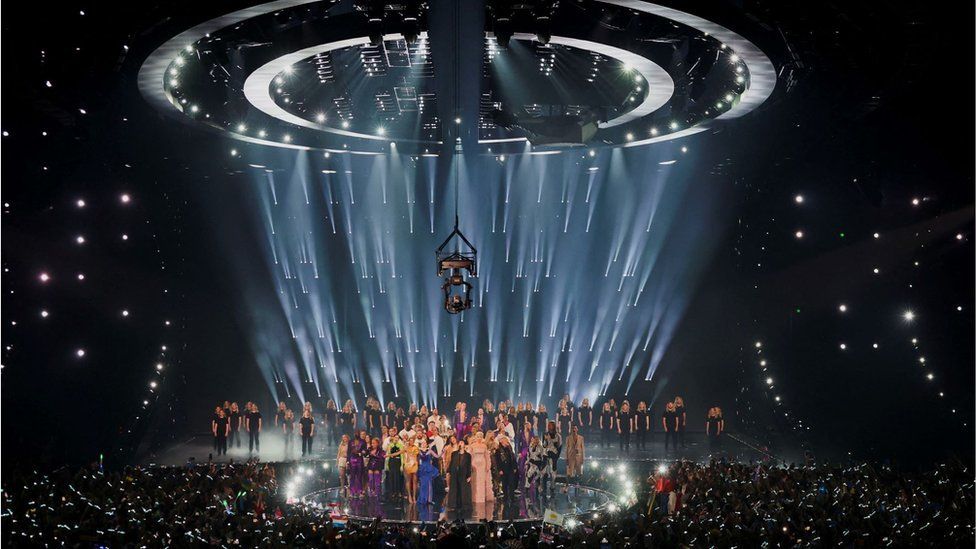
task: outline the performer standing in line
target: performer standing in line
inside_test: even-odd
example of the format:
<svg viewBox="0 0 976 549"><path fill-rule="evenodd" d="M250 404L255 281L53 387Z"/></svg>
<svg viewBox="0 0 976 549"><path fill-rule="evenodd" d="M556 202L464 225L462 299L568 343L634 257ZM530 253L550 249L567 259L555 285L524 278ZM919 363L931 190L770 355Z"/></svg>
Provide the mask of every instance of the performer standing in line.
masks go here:
<svg viewBox="0 0 976 549"><path fill-rule="evenodd" d="M417 475L419 467L419 461L418 456L420 451L414 440L410 439L406 443L403 455L403 472L408 502L414 505L417 501Z"/></svg>
<svg viewBox="0 0 976 549"><path fill-rule="evenodd" d="M390 426L388 433L388 439L386 451L386 495L388 500L395 501L403 496L404 488L404 480L401 455L402 456L404 448L404 444L398 436L396 427Z"/></svg>
<svg viewBox="0 0 976 549"><path fill-rule="evenodd" d="M717 448L720 444L720 437L724 430L724 420L722 416L721 408L717 407L713 407L708 410L706 418L706 434L711 448Z"/></svg>
<svg viewBox="0 0 976 549"><path fill-rule="evenodd" d="M262 427L262 417L257 404L252 404L250 413L247 414L246 421L246 426L249 437L249 454L255 451L260 452L260 434Z"/></svg>
<svg viewBox="0 0 976 549"><path fill-rule="evenodd" d="M573 423L573 415L569 410L567 405L564 400L556 416L556 421L560 435L564 440L569 435L571 427Z"/></svg>
<svg viewBox="0 0 976 549"><path fill-rule="evenodd" d="M233 402L231 405L231 412L229 417L230 421L230 433L229 446L234 447L236 442L236 448L241 448L241 443L240 430L242 425L243 419L237 402Z"/></svg>
<svg viewBox="0 0 976 549"><path fill-rule="evenodd" d="M545 452L538 437L533 436L529 444L525 477L525 489L527 498L535 499L539 494L539 485L543 477L547 475L549 461L546 457Z"/></svg>
<svg viewBox="0 0 976 549"><path fill-rule="evenodd" d="M577 484L582 471L582 466L585 458L584 437L580 435L578 426L573 425L570 433L566 438L564 443L567 451L566 457L567 479L567 483Z"/></svg>
<svg viewBox="0 0 976 549"><path fill-rule="evenodd" d="M678 437L681 447L685 449L685 433L687 422L686 412L684 402L682 397L676 396L674 400L675 409L678 419Z"/></svg>
<svg viewBox="0 0 976 549"><path fill-rule="evenodd" d="M613 433L615 432L615 413L614 413L610 402L604 402L599 419L599 426L601 433L601 439L602 447L606 448L610 446Z"/></svg>
<svg viewBox="0 0 976 549"><path fill-rule="evenodd" d="M521 429L516 439L516 450L518 453L520 487L526 485L526 475L527 471L528 455L532 439L534 435L532 431L531 426L528 422L523 420L520 429Z"/></svg>
<svg viewBox="0 0 976 549"><path fill-rule="evenodd" d="M274 416L273 423L274 430L279 432L283 432L281 425L285 414L287 410L286 402L280 401L277 409Z"/></svg>
<svg viewBox="0 0 976 549"><path fill-rule="evenodd" d="M436 458L436 451L431 447L429 447L427 441L421 439L418 446L419 451L418 456L419 462L417 475L419 484L418 502L422 505L429 505L434 503L433 494L433 479L439 475L438 469L434 462Z"/></svg>
<svg viewBox="0 0 976 549"><path fill-rule="evenodd" d="M227 454L227 439L230 433L230 426L229 419L222 408L217 407L217 416L213 423L213 432L218 456Z"/></svg>
<svg viewBox="0 0 976 549"><path fill-rule="evenodd" d="M459 440L463 439L468 432L468 425L469 419L466 408L466 404L462 402L458 402L455 408L454 419L454 424L455 432Z"/></svg>
<svg viewBox="0 0 976 549"><path fill-rule="evenodd" d="M354 434L355 424L355 414L353 411L351 400L347 400L344 404L341 412L338 414L340 430L342 434L347 436L351 440Z"/></svg>
<svg viewBox="0 0 976 549"><path fill-rule="evenodd" d="M546 467L543 471L543 487L548 494L552 495L555 489L554 482L558 467L558 460L563 444L563 440L556 428L555 422L549 421L546 425L546 431L542 440L542 444L545 455L548 462Z"/></svg>
<svg viewBox="0 0 976 549"><path fill-rule="evenodd" d="M482 421L483 430L488 431L495 430L496 424L496 412L494 404L489 400L486 399L484 404L485 418L483 422Z"/></svg>
<svg viewBox="0 0 976 549"><path fill-rule="evenodd" d="M503 435L498 437L498 448L496 452L496 460L500 486L502 491L502 496L507 500L514 498L518 485L519 473L518 460L515 454L509 437Z"/></svg>
<svg viewBox="0 0 976 549"><path fill-rule="evenodd" d="M577 408L573 401L568 393L563 395L563 399L565 403L567 411L569 412L571 422L575 421Z"/></svg>
<svg viewBox="0 0 976 549"><path fill-rule="evenodd" d="M384 430L386 432L388 432L390 427L395 427L398 425L396 421L396 413L397 409L395 404L393 401L389 401L386 408L385 412L382 418Z"/></svg>
<svg viewBox="0 0 976 549"><path fill-rule="evenodd" d="M349 478L349 486L350 496L358 498L362 496L364 489L363 483L365 462L364 459L367 449L365 444L357 431L349 441L347 454L348 460L348 465L347 474Z"/></svg>
<svg viewBox="0 0 976 549"><path fill-rule="evenodd" d="M300 428L300 433L302 440L302 456L311 455L313 448L313 440L315 432L315 423L310 408L306 408L303 412L303 417L299 420ZM292 416L293 421L293 413Z"/></svg>
<svg viewBox="0 0 976 549"><path fill-rule="evenodd" d="M579 430L581 434L588 436L592 433L593 417L593 410L587 398L584 398L580 406L577 411L577 425L579 426Z"/></svg>
<svg viewBox="0 0 976 549"><path fill-rule="evenodd" d="M214 433L213 444L213 452L219 452L218 440L216 436L216 425L222 409L219 405L216 405L212 415L210 431Z"/></svg>
<svg viewBox="0 0 976 549"><path fill-rule="evenodd" d="M367 425L370 432L370 436L377 438L382 435L382 421L383 413L380 402L378 400L374 399L367 408Z"/></svg>
<svg viewBox="0 0 976 549"><path fill-rule="evenodd" d="M326 402L325 411L323 417L323 422L325 430L324 434L325 436L326 444L336 445L339 436L338 423L338 412L335 401L330 399Z"/></svg>
<svg viewBox="0 0 976 549"><path fill-rule="evenodd" d="M290 409L285 412L278 428L282 430L284 438L285 456L290 459L294 444L294 437L295 421L294 414Z"/></svg>
<svg viewBox="0 0 976 549"><path fill-rule="evenodd" d="M679 419L675 407L674 402L667 402L665 411L662 415L662 424L665 434L665 450L667 451L670 446L677 450L678 437L677 436Z"/></svg>
<svg viewBox="0 0 976 549"><path fill-rule="evenodd" d="M634 428L634 417L630 410L630 405L628 400L623 400L620 411L617 417L617 428L620 450L629 453L630 449L630 445L631 433Z"/></svg>
<svg viewBox="0 0 976 549"><path fill-rule="evenodd" d="M471 476L471 458L466 449L466 445L463 439L458 439L456 447L451 453L448 469L448 484L447 507L454 510L462 510L470 506L471 498L470 486Z"/></svg>
<svg viewBox="0 0 976 549"><path fill-rule="evenodd" d="M470 454L471 466L471 483L472 504L484 503L495 499L492 490L490 467L490 457L483 433L479 431L473 434L472 442L468 446L468 453Z"/></svg>
<svg viewBox="0 0 976 549"><path fill-rule="evenodd" d="M636 435L636 445L639 450L646 450L647 439L650 434L651 428L651 415L648 409L646 402L640 401L637 406L637 409L634 415L634 423Z"/></svg>
<svg viewBox="0 0 976 549"><path fill-rule="evenodd" d="M366 467L368 478L369 495L377 498L381 496L382 488L382 479L386 455L380 446L380 440L375 437L371 439L371 446L367 456L367 460Z"/></svg>
<svg viewBox="0 0 976 549"><path fill-rule="evenodd" d="M350 439L348 435L343 434L338 445L337 456L336 460L340 485L340 493L345 497L349 497L349 486L347 470L348 464L348 454Z"/></svg>
<svg viewBox="0 0 976 549"><path fill-rule="evenodd" d="M531 402L527 402L525 406L524 412L526 420L532 424L533 432L537 433L541 433L545 428L544 424L540 425L538 422L538 419Z"/></svg>
<svg viewBox="0 0 976 549"><path fill-rule="evenodd" d="M539 430L541 431L545 430L548 423L549 419L547 408L545 405L540 403L537 408L536 415L536 420Z"/></svg>

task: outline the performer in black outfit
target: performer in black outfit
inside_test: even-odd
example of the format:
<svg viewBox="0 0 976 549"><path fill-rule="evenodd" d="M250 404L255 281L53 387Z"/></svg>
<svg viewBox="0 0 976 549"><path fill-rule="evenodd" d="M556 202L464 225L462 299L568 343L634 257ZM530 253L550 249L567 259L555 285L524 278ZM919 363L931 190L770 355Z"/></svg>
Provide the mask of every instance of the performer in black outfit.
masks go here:
<svg viewBox="0 0 976 549"><path fill-rule="evenodd" d="M599 419L599 426L601 433L601 439L602 447L609 447L613 436L616 431L615 414L612 410L610 403L606 402L603 406Z"/></svg>
<svg viewBox="0 0 976 549"><path fill-rule="evenodd" d="M678 437L678 423L679 419L675 407L674 402L668 402L665 411L662 415L662 425L665 432L665 450L667 451L670 446L677 450Z"/></svg>
<svg viewBox="0 0 976 549"><path fill-rule="evenodd" d="M370 437L379 438L382 433L382 419L383 413L380 407L379 401L374 401L366 408L366 427Z"/></svg>
<svg viewBox="0 0 976 549"><path fill-rule="evenodd" d="M682 448L685 448L685 433L687 420L684 402L682 397L676 396L674 400L676 414L678 418L678 439Z"/></svg>
<svg viewBox="0 0 976 549"><path fill-rule="evenodd" d="M253 404L251 409L246 418L246 427L249 437L249 452L260 451L260 433L262 426L262 417L257 404Z"/></svg>
<svg viewBox="0 0 976 549"><path fill-rule="evenodd" d="M306 409L303 413L303 417L299 421L300 429L299 429L302 440L302 456L312 453L312 445L315 429L315 424L310 411Z"/></svg>
<svg viewBox="0 0 976 549"><path fill-rule="evenodd" d="M229 415L230 425L230 431L229 446L240 448L241 446L241 439L239 431L242 425L243 419L237 402L233 402L230 407L231 411Z"/></svg>
<svg viewBox="0 0 976 549"><path fill-rule="evenodd" d="M573 422L573 415L569 409L567 404L563 407L556 416L559 433L564 441L570 432L570 428Z"/></svg>
<svg viewBox="0 0 976 549"><path fill-rule="evenodd" d="M454 510L462 510L470 506L471 498L471 488L470 484L471 470L471 456L466 450L466 443L460 439L456 448L451 454L450 461L448 465L449 485L447 497L447 508Z"/></svg>
<svg viewBox="0 0 976 549"><path fill-rule="evenodd" d="M213 432L215 440L215 445L217 449L217 455L226 455L227 451L227 438L230 433L230 426L229 419L222 408L220 408L213 423Z"/></svg>
<svg viewBox="0 0 976 549"><path fill-rule="evenodd" d="M636 437L636 445L639 450L646 450L647 440L650 434L651 428L651 416L644 401L640 401L637 406L637 409L634 415L634 422Z"/></svg>
<svg viewBox="0 0 976 549"><path fill-rule="evenodd" d="M582 401L581 405L577 410L576 419L580 434L589 436L592 432L593 418L593 410L589 403L588 399L584 398Z"/></svg>
<svg viewBox="0 0 976 549"><path fill-rule="evenodd" d="M629 453L631 434L633 427L634 416L631 412L629 402L624 399L617 417L617 430L619 438L619 444L620 450L625 451Z"/></svg>
<svg viewBox="0 0 976 549"><path fill-rule="evenodd" d="M325 436L326 444L330 443L334 446L338 444L339 433L338 424L338 411L335 402L331 399L329 399L326 404L325 411L323 417L323 421L325 429Z"/></svg>
<svg viewBox="0 0 976 549"><path fill-rule="evenodd" d="M218 442L215 431L216 427L216 423L220 413L222 409L219 405L214 408L211 420L211 426L210 428L211 432L214 432L213 447L213 452L218 452Z"/></svg>
<svg viewBox="0 0 976 549"><path fill-rule="evenodd" d="M388 431L390 427L396 427L399 425L396 421L397 411L395 403L393 401L389 401L383 416L383 422L384 432Z"/></svg>
<svg viewBox="0 0 976 549"><path fill-rule="evenodd" d="M508 437L499 437L500 442L495 455L499 477L499 482L502 488L504 499L511 499L515 497L515 493L518 488L518 461Z"/></svg>

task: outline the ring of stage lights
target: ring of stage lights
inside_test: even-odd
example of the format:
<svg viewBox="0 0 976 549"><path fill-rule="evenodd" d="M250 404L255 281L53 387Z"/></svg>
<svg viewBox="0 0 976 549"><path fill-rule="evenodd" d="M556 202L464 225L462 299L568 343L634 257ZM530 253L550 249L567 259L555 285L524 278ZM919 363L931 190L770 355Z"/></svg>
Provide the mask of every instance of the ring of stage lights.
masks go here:
<svg viewBox="0 0 976 549"><path fill-rule="evenodd" d="M359 37L305 48L270 61L252 73L244 83L244 94L250 104L274 118L290 124L345 136L372 140L440 144L440 141L415 140L406 138L362 133L336 128L328 124L315 122L289 112L275 99L272 92L275 88L275 83L282 80L289 67L323 53L369 44L369 37ZM642 80L648 89L638 104L616 117L599 124L600 128L608 128L636 120L653 112L666 104L674 91L674 82L664 69L650 60L628 51L599 43L553 35L550 40L550 44L562 45L598 53L616 60L632 69ZM534 40L534 34L516 33L512 39L526 41ZM494 140L479 140L483 143L487 142L524 141L525 137ZM384 41L400 40L404 37L399 34L384 35ZM419 38L426 39L426 33L421 33Z"/></svg>
<svg viewBox="0 0 976 549"><path fill-rule="evenodd" d="M286 14L291 10L316 8L327 14L333 7L335 0L280 0L237 11L200 24L167 41L151 54L140 69L139 86L144 98L165 114L245 142L285 148L376 154L384 152L389 141L416 144L413 150L401 146L400 153L419 153L421 146L439 141L412 140L345 130L314 122L289 112L269 97L274 76L269 77L273 69L284 69L284 60L306 60L310 52L318 48L359 46L369 40L354 36L272 57L246 76L242 88L228 87L225 97L239 95L241 102L256 106L265 118L256 123L242 122L240 114L202 108L182 95L185 88L181 69L191 56L202 49L209 50L234 42L232 33L246 24ZM588 5L611 6L634 13L662 19L695 35L695 40L714 41L717 56L724 55L736 72L737 89L724 94L701 113L681 112L667 120L652 120L657 112L670 102L674 85L671 76L657 63L638 52L605 41L598 43L581 36L554 36L551 43L607 52L609 57L640 66L640 72L649 78L648 91L635 106L617 117L604 121L593 141L595 145L637 146L679 138L706 130L719 121L737 118L754 110L772 94L776 81L775 69L765 54L747 39L721 25L682 11L638 0L589 0ZM499 138L478 139L485 152L516 154L530 152L524 145L525 137L503 136ZM532 36L517 32L512 37L516 40L531 40ZM388 37L398 39L400 34L390 33Z"/></svg>
<svg viewBox="0 0 976 549"><path fill-rule="evenodd" d="M459 519L469 524L479 524L483 519L500 523L536 523L542 521L545 510L550 509L566 517L578 517L586 514L606 511L615 501L615 496L607 491L580 485L567 485L557 482L554 496L534 502L518 496L507 503L502 497L485 505L477 504L459 516L457 511L444 509L440 504L424 505L410 504L404 499L394 502L387 501L381 497L346 498L341 495L341 488L335 487L309 493L301 498L302 503L323 512L332 510L341 511L350 521L369 523L379 518L382 522L392 524L431 524L444 520L452 522ZM567 493L561 493L565 486Z"/></svg>

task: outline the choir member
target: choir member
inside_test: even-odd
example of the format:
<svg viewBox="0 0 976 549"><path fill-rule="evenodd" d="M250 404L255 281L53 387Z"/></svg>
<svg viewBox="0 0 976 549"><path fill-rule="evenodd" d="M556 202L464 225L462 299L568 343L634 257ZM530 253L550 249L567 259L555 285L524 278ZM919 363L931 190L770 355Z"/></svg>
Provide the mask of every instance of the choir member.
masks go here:
<svg viewBox="0 0 976 549"><path fill-rule="evenodd" d="M294 442L294 426L295 428L294 413L290 410L286 410L281 420L280 420L278 429L280 429L283 435L285 451L286 456L290 456Z"/></svg>
<svg viewBox="0 0 976 549"><path fill-rule="evenodd" d="M601 442L603 447L609 447L611 444L612 437L615 432L615 418L616 414L613 410L611 402L605 402L599 417L599 426L601 433Z"/></svg>
<svg viewBox="0 0 976 549"><path fill-rule="evenodd" d="M543 471L542 484L543 488L547 494L551 495L554 491L554 482L558 464L558 458L562 450L563 440L556 428L555 422L549 421L546 425L546 429L542 439L542 444L545 455L548 462Z"/></svg>
<svg viewBox="0 0 976 549"><path fill-rule="evenodd" d="M241 444L240 430L243 422L243 418L237 402L233 402L230 407L231 411L229 416L230 422L230 431L229 446L240 448Z"/></svg>
<svg viewBox="0 0 976 549"><path fill-rule="evenodd" d="M665 435L665 451L670 447L677 449L678 438L677 438L679 418L676 411L674 402L667 402L665 411L662 415L662 424Z"/></svg>
<svg viewBox="0 0 976 549"><path fill-rule="evenodd" d="M625 400L621 403L621 408L617 416L617 429L619 440L619 447L621 451L625 451L629 453L630 449L630 444L631 434L634 429L634 416L631 411L629 401Z"/></svg>
<svg viewBox="0 0 976 549"><path fill-rule="evenodd" d="M260 451L260 434L262 427L262 417L257 404L252 404L251 409L246 418L246 427L249 437L249 452Z"/></svg>
<svg viewBox="0 0 976 549"><path fill-rule="evenodd" d="M326 443L336 445L340 434L338 422L338 412L335 401L331 399L329 399L326 404L323 420L325 429L325 435Z"/></svg>
<svg viewBox="0 0 976 549"><path fill-rule="evenodd" d="M230 421L225 413L223 408L217 407L217 416L213 423L213 432L217 455L226 455L227 449L227 439L230 434Z"/></svg>
<svg viewBox="0 0 976 549"><path fill-rule="evenodd" d="M724 431L724 420L722 416L721 408L717 407L713 407L708 410L706 418L706 436L709 442L710 447L714 448L720 445L720 436Z"/></svg>
<svg viewBox="0 0 976 549"><path fill-rule="evenodd" d="M592 433L593 417L593 410L587 398L584 398L580 406L577 411L577 424L579 427L580 433L584 435L588 435Z"/></svg>
<svg viewBox="0 0 976 549"><path fill-rule="evenodd" d="M682 396L676 396L674 400L675 407L675 411L678 417L678 439L681 446L683 449L685 446L685 434L687 419L684 402Z"/></svg>
<svg viewBox="0 0 976 549"><path fill-rule="evenodd" d="M313 442L315 431L315 424L310 407L303 410L303 416L299 421L300 429L300 434L302 441L302 456L308 455L312 455ZM292 421L294 416L291 413Z"/></svg>
<svg viewBox="0 0 976 549"><path fill-rule="evenodd" d="M637 406L637 409L634 415L634 422L636 437L636 445L639 450L646 450L647 439L650 435L651 429L651 415L649 410L645 401L640 401Z"/></svg>

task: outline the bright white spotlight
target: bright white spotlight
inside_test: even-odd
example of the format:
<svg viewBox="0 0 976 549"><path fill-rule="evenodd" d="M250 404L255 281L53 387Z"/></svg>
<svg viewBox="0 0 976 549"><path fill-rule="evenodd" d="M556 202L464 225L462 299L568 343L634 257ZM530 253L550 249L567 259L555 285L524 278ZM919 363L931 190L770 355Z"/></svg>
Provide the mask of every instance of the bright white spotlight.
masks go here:
<svg viewBox="0 0 976 549"><path fill-rule="evenodd" d="M772 385L773 383L773 378L769 377L767 377L766 380L766 384L768 385Z"/></svg>
<svg viewBox="0 0 976 549"><path fill-rule="evenodd" d="M840 304L838 308L841 313L842 311L842 313L847 311L847 307L846 304L842 304L844 303Z"/></svg>
<svg viewBox="0 0 976 549"><path fill-rule="evenodd" d="M324 123L326 120L326 114L321 112L316 115L316 121L319 123Z"/></svg>
<svg viewBox="0 0 976 549"><path fill-rule="evenodd" d="M124 192L121 196L120 194L120 200L123 204L127 204L131 202L131 198L129 194L125 193Z"/></svg>
<svg viewBox="0 0 976 549"><path fill-rule="evenodd" d="M801 194L797 194L794 198L794 199L797 204L801 204L803 203L805 199L803 195Z"/></svg>
<svg viewBox="0 0 976 549"><path fill-rule="evenodd" d="M79 358L83 358L86 354L86 353L85 349L81 348L80 348L75 351L76 356Z"/></svg>
<svg viewBox="0 0 976 549"><path fill-rule="evenodd" d="M904 312L902 316L905 321L910 322L914 320L915 319L915 315L913 311L909 310L908 310Z"/></svg>
<svg viewBox="0 0 976 549"><path fill-rule="evenodd" d="M662 463L663 464L659 464L657 468L657 472L660 474L665 474L667 471L667 467L666 465Z"/></svg>

